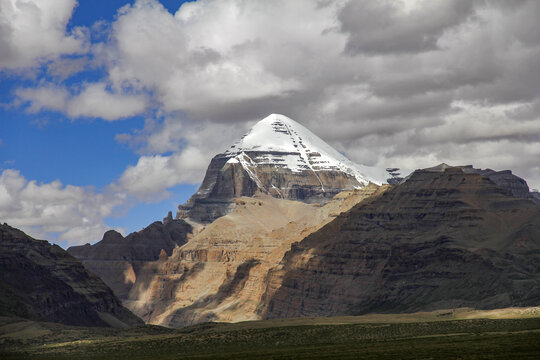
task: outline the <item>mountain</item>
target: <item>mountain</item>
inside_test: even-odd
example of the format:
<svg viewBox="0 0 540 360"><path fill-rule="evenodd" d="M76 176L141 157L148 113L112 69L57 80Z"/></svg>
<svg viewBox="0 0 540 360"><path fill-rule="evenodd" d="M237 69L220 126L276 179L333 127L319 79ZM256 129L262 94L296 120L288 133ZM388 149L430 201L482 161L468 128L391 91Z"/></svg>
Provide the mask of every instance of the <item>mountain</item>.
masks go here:
<svg viewBox="0 0 540 360"><path fill-rule="evenodd" d="M328 224L293 246L283 259L282 264L269 273L264 301L259 306L263 318L296 317L377 312L408 312L461 307L485 308L538 305L540 297L540 206L531 199L526 182L507 171L498 172L478 170L471 167L453 167L443 164L434 168L416 171L403 182L370 201L360 203Z"/></svg>
<svg viewBox="0 0 540 360"><path fill-rule="evenodd" d="M280 199L297 200L309 203L325 203L340 191L363 187L370 182L381 184L388 175L384 169L372 168L355 164L300 124L283 115L272 114L257 123L238 141L223 153L217 155L212 159L200 188L185 204L179 207L178 218L189 218L198 222L209 223L229 212L234 205L232 199L244 196L250 197L256 194L267 194Z"/></svg>
<svg viewBox="0 0 540 360"><path fill-rule="evenodd" d="M121 298L127 297L130 290L142 265L147 262L157 260L162 256L167 256L172 254L173 249L186 243L188 234L192 232L192 226L182 220L173 220L171 213L163 222L157 221L138 232L131 233L124 238L121 234L113 230L106 232L102 240L93 245L74 246L67 249L68 253L82 261L83 265L89 270L98 275L114 290L115 294Z"/></svg>
<svg viewBox="0 0 540 360"><path fill-rule="evenodd" d="M0 228L0 316L17 316L40 321L56 322L69 325L126 327L133 325L139 325L143 322L120 304L119 300L101 279L85 269L80 262L56 245L52 245L45 241L33 239L21 231L4 224Z"/></svg>
<svg viewBox="0 0 540 360"><path fill-rule="evenodd" d="M382 190L373 183L388 176L386 171L356 165L301 125L285 116L273 114L258 122L250 131L223 153L217 155L212 159L201 187L180 210L176 220L169 217L125 238L115 231L108 231L98 244L72 247L67 251L81 260L86 268L102 277L124 304L151 323L178 326L214 319L226 321L257 318L256 307L241 304L259 304L265 288L265 275L278 263L294 241L298 241L362 199Z"/></svg>

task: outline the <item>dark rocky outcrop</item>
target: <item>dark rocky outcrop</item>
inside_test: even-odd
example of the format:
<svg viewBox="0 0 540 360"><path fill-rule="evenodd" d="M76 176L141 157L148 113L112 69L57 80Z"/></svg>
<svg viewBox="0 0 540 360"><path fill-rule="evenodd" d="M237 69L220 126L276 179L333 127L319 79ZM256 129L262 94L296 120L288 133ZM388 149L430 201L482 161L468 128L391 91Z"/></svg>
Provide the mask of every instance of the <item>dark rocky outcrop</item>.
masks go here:
<svg viewBox="0 0 540 360"><path fill-rule="evenodd" d="M261 160L269 156L269 152L259 152L253 151L239 154L246 161L240 162L229 162L234 156L229 153L219 154L212 159L200 188L186 203L179 207L178 218L188 218L205 223L209 223L231 211L234 206L234 198L245 196L251 197L258 193L272 195L273 197L290 200L296 200L308 203L326 203L341 191L361 186L357 179L347 173L334 170L320 171L316 173L310 169L305 169L301 171L292 171L288 168L276 166L272 164L258 164ZM283 153L277 153L273 155L283 155Z"/></svg>
<svg viewBox="0 0 540 360"><path fill-rule="evenodd" d="M107 231L104 235L101 241L93 245L88 244L80 246L76 246L70 247L67 251L72 255L82 260L92 259L109 260L151 261L157 260L162 249L170 255L175 246L181 246L186 242L187 234L192 231L192 226L182 220L172 220L164 223L157 221L137 232L131 233L124 238L121 234L114 230Z"/></svg>
<svg viewBox="0 0 540 360"><path fill-rule="evenodd" d="M81 260L85 267L101 277L121 299L125 298L135 280L137 274L142 265L147 262L158 260L163 250L166 255L171 255L174 248L186 243L188 234L192 231L192 226L182 220L174 220L166 218L164 223L160 222L155 222L138 232L131 233L124 238L121 234L113 230L106 232L101 241L93 245L74 246L67 249L70 254Z"/></svg>
<svg viewBox="0 0 540 360"><path fill-rule="evenodd" d="M314 316L379 312L409 312L458 307L489 308L538 305L540 301L540 206L530 200L526 183L509 172L478 171L468 167L440 166L436 168L416 171L403 183L337 217L334 221L292 246L279 267L271 272L260 312L263 318Z"/></svg>
<svg viewBox="0 0 540 360"><path fill-rule="evenodd" d="M52 245L45 241L33 239L21 231L4 224L0 226L0 316L18 316L39 321L57 322L69 325L94 326L128 326L142 324L142 321L121 305L119 300L100 278L86 270L80 262L56 245Z"/></svg>

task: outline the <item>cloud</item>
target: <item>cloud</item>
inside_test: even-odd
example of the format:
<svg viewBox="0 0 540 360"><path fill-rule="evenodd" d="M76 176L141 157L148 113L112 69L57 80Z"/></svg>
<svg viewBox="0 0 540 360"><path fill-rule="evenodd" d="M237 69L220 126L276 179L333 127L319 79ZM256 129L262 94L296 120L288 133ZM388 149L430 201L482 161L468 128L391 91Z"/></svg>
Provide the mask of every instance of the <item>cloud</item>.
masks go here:
<svg viewBox="0 0 540 360"><path fill-rule="evenodd" d="M540 12L540 2L530 0L507 2L494 0L442 1L407 0L318 2L306 1L247 2L238 0L206 0L183 4L175 14L170 14L157 1L145 0L123 8L111 27L110 40L100 48L112 84L129 84L132 88L149 90L164 118L147 121L145 129L118 136L118 140L130 143L147 156L173 151L171 158L152 158L153 163L170 168L179 149L192 147L206 154L205 148L185 133L197 123L228 124L239 131L226 133L231 143L248 125L272 112L284 113L299 121L357 162L380 166L420 167L443 161L471 160L469 148L488 148L501 159L508 158L506 143L530 145L540 134L536 125L540 120L540 27L535 16ZM527 176L530 183L539 184L540 179L530 158L520 158L519 152L512 156L513 162L494 161L497 157L477 150L473 163L493 167L506 165Z"/></svg>
<svg viewBox="0 0 540 360"><path fill-rule="evenodd" d="M29 181L16 170L10 169L2 171L0 178L0 219L27 232L34 237L51 239L56 238L58 242L66 242L69 246L98 240L109 227L104 223L104 219L112 214L114 209L126 202L125 194L95 193L92 189L68 185L64 186L59 180L48 183L38 183L34 181Z"/></svg>
<svg viewBox="0 0 540 360"><path fill-rule="evenodd" d="M508 1L494 0L475 0L287 1L200 0L184 4L172 15L157 0L139 0L121 8L112 24L100 23L93 31L91 53L72 60L57 59L49 63L47 73L51 77L37 86L16 91L19 101L26 103L28 112L47 110L60 111L71 117L100 117L111 120L142 114L147 118L144 128L117 135L117 140L129 145L142 156L137 163L129 166L113 186L116 191L147 201L164 198L168 188L184 182L195 183L201 180L211 157L226 148L252 124L270 113L283 113L300 122L358 163L387 167L419 168L444 162L502 169L511 168L535 187L540 187L540 170L537 164L540 115L540 28L538 21L540 2L533 0ZM59 81L79 71L86 56L106 74L102 79L70 88L47 81ZM84 47L84 41L65 33L65 26L56 32ZM69 50L52 48L55 56Z"/></svg>
<svg viewBox="0 0 540 360"><path fill-rule="evenodd" d="M63 81L68 78L75 74L79 73L92 66L88 57L78 57L76 58L61 58L56 60L52 62L47 65L47 73L57 81Z"/></svg>
<svg viewBox="0 0 540 360"><path fill-rule="evenodd" d="M381 1L357 0L349 2L340 12L339 17L341 24L341 30L349 35L345 49L347 53L353 55L362 54L375 55L413 53L420 53L440 49L439 40L444 33L463 23L474 14L473 1L466 0L417 1L412 7L403 2L397 1Z"/></svg>
<svg viewBox="0 0 540 360"><path fill-rule="evenodd" d="M77 0L0 0L0 7L0 60L0 68L14 70L36 66L41 62L54 59L64 54L79 54L88 51L88 35L86 29L78 27L73 29L70 33L66 33L66 26L72 14L74 8L77 4Z"/></svg>
<svg viewBox="0 0 540 360"><path fill-rule="evenodd" d="M161 125L153 122L147 123L147 128L134 134L122 134L119 138L135 147L144 146L138 150L147 154L140 157L136 165L130 166L125 170L114 187L118 191L124 192L144 201L156 201L169 197L167 189L182 183L196 184L202 181L207 167L212 157L228 148L230 139L240 136L245 129L241 127L232 127L227 124L218 124L207 122L183 125L182 120L174 117L168 117ZM149 155L156 152L173 152L169 155Z"/></svg>
<svg viewBox="0 0 540 360"><path fill-rule="evenodd" d="M132 94L108 89L106 83L89 83L84 85L79 93L73 95L64 87L51 84L46 84L40 87L32 88L20 88L15 91L19 101L23 104L28 103L27 111L31 113L36 113L45 110L50 110L62 112L72 118L88 117L99 118L110 121L116 120L137 115L145 111L148 105L148 101L145 95Z"/></svg>
<svg viewBox="0 0 540 360"><path fill-rule="evenodd" d="M191 147L187 148L170 156L153 155L155 156L144 156L140 157L136 165L128 167L119 179L119 189L125 190L130 194L142 200L149 201L154 201L163 199L170 196L166 189L181 183L197 183L203 180L200 174L203 174L209 159L198 149Z"/></svg>
<svg viewBox="0 0 540 360"><path fill-rule="evenodd" d="M67 114L71 117L75 118L80 117L96 117L111 121L140 114L146 109L147 103L146 96L129 94L107 90L105 82L89 84L77 95L71 99L67 107Z"/></svg>
<svg viewBox="0 0 540 360"><path fill-rule="evenodd" d="M35 88L20 88L15 91L19 102L24 103L30 103L26 110L30 113L37 113L43 110L63 111L66 108L70 95L66 88L56 86L52 84L48 84L41 87Z"/></svg>
<svg viewBox="0 0 540 360"><path fill-rule="evenodd" d="M214 108L235 107L238 102L248 102L271 97L286 97L289 93L300 90L302 85L299 79L307 70L306 61L311 51L310 46L320 41L319 47L340 48L339 42L335 44L330 33L322 42L319 38L326 27L325 23L314 23L307 26L297 20L300 16L321 18L314 2L299 2L303 6L287 5L291 2L278 1L274 3L234 1L207 1L184 3L176 14L172 15L156 1L137 1L134 5L123 8L113 26L112 39L104 51L104 56L109 57L108 70L111 81L116 84L130 83L134 88L143 86L153 91L165 111L182 111L198 115L208 113ZM281 6L288 7L287 11L281 11ZM306 43L298 48L299 43Z"/></svg>

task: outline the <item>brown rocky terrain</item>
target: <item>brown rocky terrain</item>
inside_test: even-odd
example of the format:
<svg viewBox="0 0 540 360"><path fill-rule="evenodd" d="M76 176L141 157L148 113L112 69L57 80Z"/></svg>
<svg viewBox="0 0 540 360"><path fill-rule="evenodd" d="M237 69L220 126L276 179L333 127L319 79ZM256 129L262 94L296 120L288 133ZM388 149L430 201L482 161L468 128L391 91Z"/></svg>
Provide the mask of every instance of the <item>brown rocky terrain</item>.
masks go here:
<svg viewBox="0 0 540 360"><path fill-rule="evenodd" d="M33 239L21 231L4 224L0 226L0 316L18 316L34 320L55 322L71 325L124 327L142 324L142 321L121 305L119 300L100 278L86 270L80 262L56 245L52 245L45 241Z"/></svg>
<svg viewBox="0 0 540 360"><path fill-rule="evenodd" d="M151 263L146 263L137 277L128 299L124 300L124 304L147 322L176 327L212 320L217 321L238 321L258 319L261 300L266 288L268 272L278 264L294 242L299 241L360 201L383 192L383 188L372 184L360 189L341 193L324 206L274 198L267 195L260 195L252 198L242 197L235 200L234 207L230 213L201 228L184 246L175 249L172 255Z"/></svg>
<svg viewBox="0 0 540 360"><path fill-rule="evenodd" d="M451 167L444 165L435 168L416 171L403 183L378 196L362 202L298 243L285 255L281 265L270 272L267 282L268 286L259 310L263 318L296 317L379 312L408 312L461 307L469 307L482 309L538 305L540 297L540 206L531 200L525 182L509 173L495 174L490 172L472 171L470 167ZM498 184L491 178L497 176Z"/></svg>
<svg viewBox="0 0 540 360"><path fill-rule="evenodd" d="M108 286L112 288L116 295L122 298L126 298L135 280L138 272L144 263L151 261L158 260L163 253L171 255L174 248L186 243L188 235L192 230L192 226L182 220L173 220L171 213L163 222L157 221L140 231L129 234L124 238L118 231L111 230L105 233L101 241L92 245L74 246L67 249L70 254L81 260L85 267L102 278Z"/></svg>

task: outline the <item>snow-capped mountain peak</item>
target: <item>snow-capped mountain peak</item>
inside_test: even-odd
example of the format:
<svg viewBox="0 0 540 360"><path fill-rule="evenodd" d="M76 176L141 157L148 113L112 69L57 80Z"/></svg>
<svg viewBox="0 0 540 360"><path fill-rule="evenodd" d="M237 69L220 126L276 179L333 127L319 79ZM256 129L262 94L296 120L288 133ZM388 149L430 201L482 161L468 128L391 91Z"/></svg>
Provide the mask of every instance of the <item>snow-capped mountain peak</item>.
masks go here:
<svg viewBox="0 0 540 360"><path fill-rule="evenodd" d="M309 170L316 172L325 171L342 171L356 178L360 184L365 185L370 182L382 184L387 176L385 169L377 169L359 165L352 162L313 133L302 125L286 116L279 114L272 114L257 123L238 141L223 154L230 156L232 161L237 161L239 156L243 153L259 153L256 160L256 164L272 165L289 169L294 172Z"/></svg>
<svg viewBox="0 0 540 360"><path fill-rule="evenodd" d="M321 204L331 200L334 196L342 191L362 187L371 182L382 184L387 176L386 170L366 167L355 164L303 126L284 115L272 114L257 123L238 141L226 151L215 156L210 162L204 180L197 192L184 204L179 207L178 217L194 219L199 222L208 223L229 212L234 205L232 199L244 196L250 197L259 194L269 195L276 198Z"/></svg>

